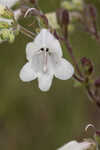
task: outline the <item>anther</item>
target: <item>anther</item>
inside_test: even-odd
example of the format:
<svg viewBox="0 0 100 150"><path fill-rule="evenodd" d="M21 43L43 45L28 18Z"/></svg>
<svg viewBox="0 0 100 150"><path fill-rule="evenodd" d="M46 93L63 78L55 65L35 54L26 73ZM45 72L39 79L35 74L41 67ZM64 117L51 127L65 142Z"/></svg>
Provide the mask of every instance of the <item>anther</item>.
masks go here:
<svg viewBox="0 0 100 150"><path fill-rule="evenodd" d="M44 48L39 49L42 51L44 51Z"/></svg>
<svg viewBox="0 0 100 150"><path fill-rule="evenodd" d="M46 52L50 51L49 50L49 48L46 48Z"/></svg>

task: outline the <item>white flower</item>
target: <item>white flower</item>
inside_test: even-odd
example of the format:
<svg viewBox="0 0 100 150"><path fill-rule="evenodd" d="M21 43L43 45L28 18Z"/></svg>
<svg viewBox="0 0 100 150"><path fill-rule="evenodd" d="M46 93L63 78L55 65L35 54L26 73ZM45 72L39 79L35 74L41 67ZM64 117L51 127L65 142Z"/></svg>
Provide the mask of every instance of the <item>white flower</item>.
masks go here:
<svg viewBox="0 0 100 150"><path fill-rule="evenodd" d="M90 146L91 148L91 143L86 141L80 143L76 141L72 141L66 144L57 150L89 150Z"/></svg>
<svg viewBox="0 0 100 150"><path fill-rule="evenodd" d="M38 79L39 87L42 91L48 91L52 83L53 77L55 74L55 77L60 79L62 80L66 80L72 77L73 73L74 73L74 69L73 67L66 59L62 58L62 50L59 41L46 29L42 29L33 42L28 43L26 49L26 54L28 62L25 65L22 69L20 73L20 79L25 82L31 81L37 78Z"/></svg>
<svg viewBox="0 0 100 150"><path fill-rule="evenodd" d="M0 4L6 7L10 8L16 4L16 2L20 1L18 0L0 0Z"/></svg>

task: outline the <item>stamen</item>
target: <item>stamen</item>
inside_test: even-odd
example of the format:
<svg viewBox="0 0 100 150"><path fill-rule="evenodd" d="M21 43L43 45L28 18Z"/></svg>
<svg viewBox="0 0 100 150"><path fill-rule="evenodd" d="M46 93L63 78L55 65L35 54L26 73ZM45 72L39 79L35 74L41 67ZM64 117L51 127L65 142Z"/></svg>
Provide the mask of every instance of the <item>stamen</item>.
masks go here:
<svg viewBox="0 0 100 150"><path fill-rule="evenodd" d="M46 73L47 71L47 61L48 55L46 51L44 51L43 56L43 62L44 60L43 65L43 72Z"/></svg>

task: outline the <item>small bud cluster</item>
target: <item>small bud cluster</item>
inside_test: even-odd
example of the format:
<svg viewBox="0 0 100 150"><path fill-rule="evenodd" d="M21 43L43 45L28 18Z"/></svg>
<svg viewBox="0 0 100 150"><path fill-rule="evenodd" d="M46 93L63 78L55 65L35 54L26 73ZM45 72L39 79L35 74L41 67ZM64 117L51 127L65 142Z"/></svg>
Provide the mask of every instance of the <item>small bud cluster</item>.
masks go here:
<svg viewBox="0 0 100 150"><path fill-rule="evenodd" d="M16 20L15 20L13 11L12 10L5 7L1 5L0 6L0 42L7 41L11 43L14 41L15 37L18 33Z"/></svg>

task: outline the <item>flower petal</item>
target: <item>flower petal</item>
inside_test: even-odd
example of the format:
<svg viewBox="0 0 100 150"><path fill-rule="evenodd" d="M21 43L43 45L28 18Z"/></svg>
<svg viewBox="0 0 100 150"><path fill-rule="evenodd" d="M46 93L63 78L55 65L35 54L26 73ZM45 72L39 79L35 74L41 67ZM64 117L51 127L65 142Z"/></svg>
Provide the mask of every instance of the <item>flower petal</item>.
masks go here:
<svg viewBox="0 0 100 150"><path fill-rule="evenodd" d="M14 16L16 20L18 20L22 13L20 9L18 9L14 11Z"/></svg>
<svg viewBox="0 0 100 150"><path fill-rule="evenodd" d="M46 29L42 29L38 35L36 37L33 42L28 43L26 47L26 55L28 60L30 60L35 53L36 55L36 51L37 52L42 48L49 48L50 52L53 53L57 53L58 56L62 57L62 50L60 44L60 42L49 32L50 31Z"/></svg>
<svg viewBox="0 0 100 150"><path fill-rule="evenodd" d="M80 143L76 141L71 141L69 142L57 150L88 150L90 148L91 144L90 142L84 141Z"/></svg>
<svg viewBox="0 0 100 150"><path fill-rule="evenodd" d="M59 62L59 64L58 62L55 66L55 76L60 79L62 80L66 80L70 78L71 78L74 73L74 69L72 65L66 60L62 58L61 58Z"/></svg>
<svg viewBox="0 0 100 150"><path fill-rule="evenodd" d="M78 142L76 141L70 141L72 142L68 142L68 143L64 145L60 148L57 150L76 150L77 147L78 149Z"/></svg>
<svg viewBox="0 0 100 150"><path fill-rule="evenodd" d="M38 49L36 45L35 46L34 42L31 42L27 44L26 49L26 56L29 61L37 50L38 52Z"/></svg>
<svg viewBox="0 0 100 150"><path fill-rule="evenodd" d="M10 8L16 4L16 2L20 1L18 0L0 0L0 4L1 4L9 8Z"/></svg>
<svg viewBox="0 0 100 150"><path fill-rule="evenodd" d="M41 74L38 78L38 82L40 90L43 91L48 91L50 88L52 83L53 77L53 75L51 74Z"/></svg>
<svg viewBox="0 0 100 150"><path fill-rule="evenodd" d="M44 58L43 54L36 54L38 55L34 55L32 58L32 68L36 74L44 74L45 70L44 72ZM50 59L49 55L48 57L47 55L47 61L46 66L47 70L46 73L50 74L54 74L54 73Z"/></svg>
<svg viewBox="0 0 100 150"><path fill-rule="evenodd" d="M32 69L31 67L31 63L29 61L28 64L27 62L21 70L20 73L20 79L25 82L31 81L35 79L36 79L36 75Z"/></svg>
<svg viewBox="0 0 100 150"><path fill-rule="evenodd" d="M40 48L44 47L49 48L51 52L57 53L61 58L62 54L62 50L60 44L60 42L49 32L50 31L46 29L42 29L38 35L36 37L34 41L35 45L37 45L38 48Z"/></svg>
<svg viewBox="0 0 100 150"><path fill-rule="evenodd" d="M40 55L36 55L32 57L32 67L37 74L39 74L43 73L43 55L39 54Z"/></svg>
<svg viewBox="0 0 100 150"><path fill-rule="evenodd" d="M3 18L1 16L0 21L1 22L8 23L10 26L14 21L11 19L9 19Z"/></svg>

